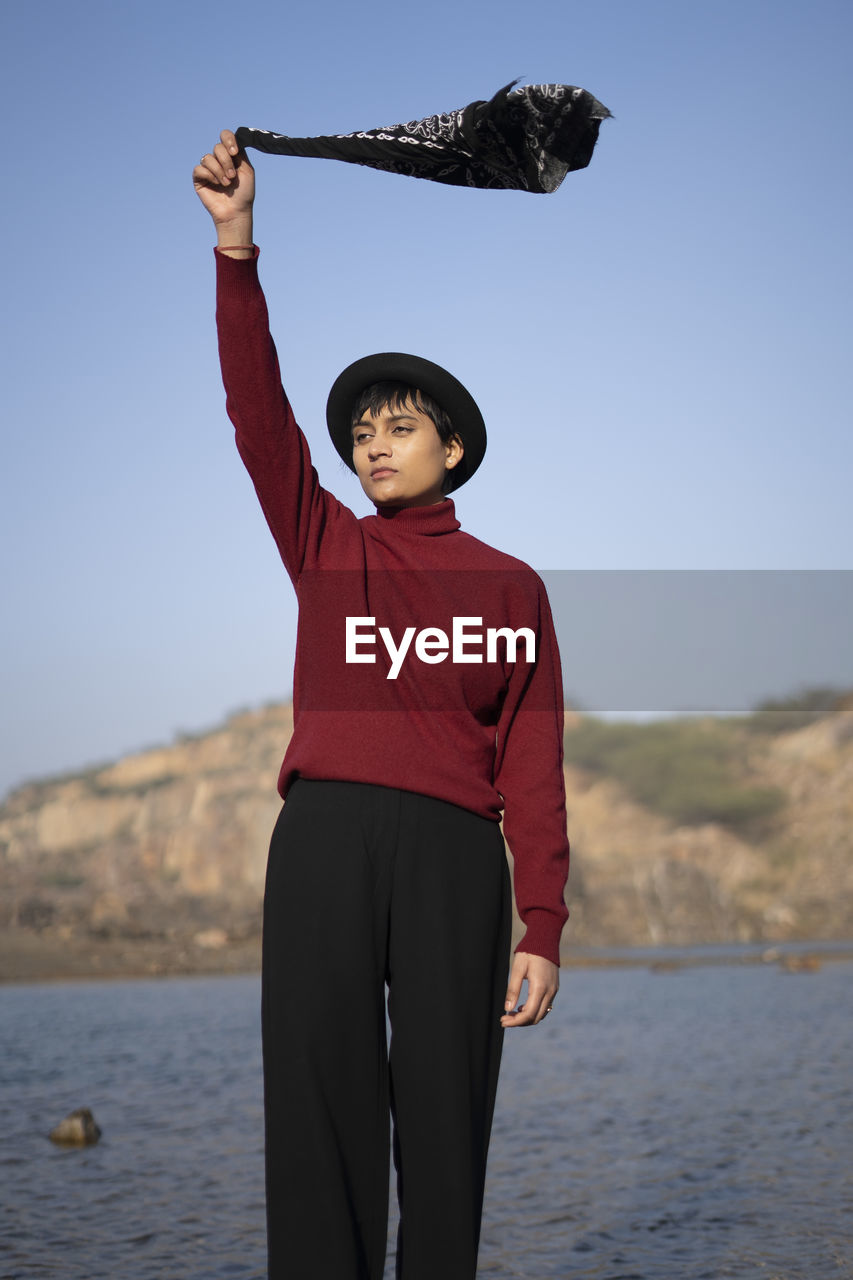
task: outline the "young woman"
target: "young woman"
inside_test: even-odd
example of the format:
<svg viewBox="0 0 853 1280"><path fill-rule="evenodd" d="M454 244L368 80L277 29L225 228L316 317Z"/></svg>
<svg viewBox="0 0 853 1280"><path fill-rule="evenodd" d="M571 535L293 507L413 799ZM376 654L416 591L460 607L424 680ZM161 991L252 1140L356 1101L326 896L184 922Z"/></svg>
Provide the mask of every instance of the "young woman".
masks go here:
<svg viewBox="0 0 853 1280"><path fill-rule="evenodd" d="M429 361L397 352L366 357L343 371L328 397L327 420L334 444L375 506L375 514L359 519L320 484L284 393L258 276L252 224L255 172L229 130L193 170L194 187L217 227L217 318L223 379L238 446L299 599L293 733L278 780L284 805L272 836L265 892L262 995L269 1273L272 1280L381 1280L386 1252L390 1116L400 1209L396 1273L403 1280L471 1280L476 1271L486 1160L504 1029L537 1024L550 1012L559 983L559 937L567 915L563 896L569 857L562 771L562 690L558 652L544 587L529 567L462 532L450 493L472 476L485 450L485 429L476 403L451 374ZM516 903L526 929L507 978L510 920L508 872L499 822L503 810L504 832L514 857ZM392 1046L386 1048L386 987Z"/></svg>

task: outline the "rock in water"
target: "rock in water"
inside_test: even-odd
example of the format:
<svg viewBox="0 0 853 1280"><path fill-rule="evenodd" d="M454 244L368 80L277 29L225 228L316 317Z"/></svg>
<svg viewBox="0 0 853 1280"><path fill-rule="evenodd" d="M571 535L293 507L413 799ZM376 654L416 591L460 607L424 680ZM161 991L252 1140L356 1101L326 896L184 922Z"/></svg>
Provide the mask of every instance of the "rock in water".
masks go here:
<svg viewBox="0 0 853 1280"><path fill-rule="evenodd" d="M91 1110L87 1108L81 1108L72 1112L50 1132L49 1136L52 1141L60 1145L75 1146L86 1146L96 1144L101 1136L101 1130L95 1121Z"/></svg>

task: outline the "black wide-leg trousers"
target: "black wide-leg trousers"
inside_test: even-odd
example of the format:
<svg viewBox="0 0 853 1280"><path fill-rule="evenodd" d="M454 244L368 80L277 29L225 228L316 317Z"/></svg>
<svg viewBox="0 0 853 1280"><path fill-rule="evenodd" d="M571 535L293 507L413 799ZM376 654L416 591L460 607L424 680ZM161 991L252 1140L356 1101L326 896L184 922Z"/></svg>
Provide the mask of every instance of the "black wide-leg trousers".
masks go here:
<svg viewBox="0 0 853 1280"><path fill-rule="evenodd" d="M401 1212L396 1273L400 1280L470 1280L475 1276L487 1153L501 1054L511 921L508 867L498 824L451 804L418 794L369 784L299 779L293 784L272 835L264 905L262 1016L265 1102L269 1280L382 1280L388 1223L390 1114L394 1124L394 1159ZM390 1054L386 1046L385 984L391 1032Z"/></svg>

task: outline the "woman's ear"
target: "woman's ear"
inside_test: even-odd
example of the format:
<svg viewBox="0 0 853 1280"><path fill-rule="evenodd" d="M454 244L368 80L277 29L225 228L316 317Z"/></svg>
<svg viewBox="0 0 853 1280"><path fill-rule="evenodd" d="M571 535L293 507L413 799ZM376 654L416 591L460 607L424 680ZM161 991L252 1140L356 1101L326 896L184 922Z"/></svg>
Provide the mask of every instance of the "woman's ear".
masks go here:
<svg viewBox="0 0 853 1280"><path fill-rule="evenodd" d="M445 444L446 452L446 469L450 470L456 467L464 455L464 446L461 438L458 434L454 434Z"/></svg>

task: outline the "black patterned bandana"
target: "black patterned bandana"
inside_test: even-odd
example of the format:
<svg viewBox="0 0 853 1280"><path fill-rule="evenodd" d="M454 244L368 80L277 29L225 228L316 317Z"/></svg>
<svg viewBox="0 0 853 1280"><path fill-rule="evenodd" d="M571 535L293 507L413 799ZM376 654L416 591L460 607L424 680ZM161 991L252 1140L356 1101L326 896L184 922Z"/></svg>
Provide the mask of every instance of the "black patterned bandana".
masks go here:
<svg viewBox="0 0 853 1280"><path fill-rule="evenodd" d="M568 172L586 167L591 160L601 121L612 114L586 90L560 84L516 86L514 81L497 92L490 101L477 100L462 109L388 127L343 135L297 138L242 126L235 131L239 145L269 153L335 159L448 184L480 188L517 189L546 194L555 191Z"/></svg>

